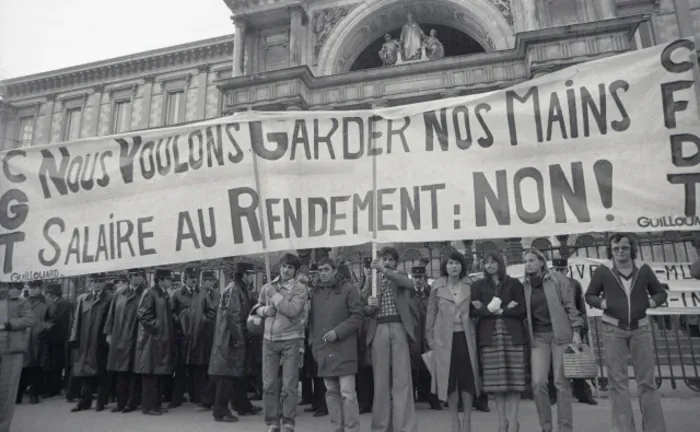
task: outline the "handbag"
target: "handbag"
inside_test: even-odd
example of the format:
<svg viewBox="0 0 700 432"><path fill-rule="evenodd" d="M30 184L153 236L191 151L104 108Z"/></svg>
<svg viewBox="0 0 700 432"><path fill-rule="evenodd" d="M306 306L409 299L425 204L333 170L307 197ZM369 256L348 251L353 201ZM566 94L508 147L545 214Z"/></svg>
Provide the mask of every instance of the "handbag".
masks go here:
<svg viewBox="0 0 700 432"><path fill-rule="evenodd" d="M578 345L569 345L563 356L564 374L567 379L589 379L596 378L598 374L598 365L594 350L587 344Z"/></svg>
<svg viewBox="0 0 700 432"><path fill-rule="evenodd" d="M257 310L263 305L257 305L252 308L250 313L246 321L246 326L248 331L251 336L262 336L264 332L264 319L257 314Z"/></svg>

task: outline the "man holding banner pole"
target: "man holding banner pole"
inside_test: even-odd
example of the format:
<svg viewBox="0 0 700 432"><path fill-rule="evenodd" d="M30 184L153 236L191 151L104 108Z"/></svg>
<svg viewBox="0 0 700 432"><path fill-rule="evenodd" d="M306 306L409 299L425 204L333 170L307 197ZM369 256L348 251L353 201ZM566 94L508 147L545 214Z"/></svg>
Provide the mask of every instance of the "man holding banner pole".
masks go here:
<svg viewBox="0 0 700 432"><path fill-rule="evenodd" d="M373 283L372 290L374 295L369 298L366 312L369 319L367 335L367 343L371 353L371 358L374 375L374 399L371 432L416 432L417 428L412 383L409 344L416 341L417 323L411 311L411 296L413 289L413 281L405 274L394 270L399 257L398 251L392 247L385 247L380 251L378 259L373 260L371 267L382 275L379 285Z"/></svg>

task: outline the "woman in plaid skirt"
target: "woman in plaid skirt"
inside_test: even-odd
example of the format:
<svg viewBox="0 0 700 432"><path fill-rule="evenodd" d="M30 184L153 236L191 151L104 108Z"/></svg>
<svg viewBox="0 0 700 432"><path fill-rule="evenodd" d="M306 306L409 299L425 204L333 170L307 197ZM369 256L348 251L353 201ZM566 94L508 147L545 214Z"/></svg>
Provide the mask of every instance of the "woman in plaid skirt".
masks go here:
<svg viewBox="0 0 700 432"><path fill-rule="evenodd" d="M473 288L472 303L474 307L473 316L478 317L477 330L477 337L482 374L482 388L484 392L493 394L496 405L499 427L498 432L517 432L519 427L518 422L518 412L520 396L526 387L526 377L525 346L528 338L524 324L527 314L524 288L520 282L506 274L506 266L502 256L494 252L485 256L484 278L476 282Z"/></svg>

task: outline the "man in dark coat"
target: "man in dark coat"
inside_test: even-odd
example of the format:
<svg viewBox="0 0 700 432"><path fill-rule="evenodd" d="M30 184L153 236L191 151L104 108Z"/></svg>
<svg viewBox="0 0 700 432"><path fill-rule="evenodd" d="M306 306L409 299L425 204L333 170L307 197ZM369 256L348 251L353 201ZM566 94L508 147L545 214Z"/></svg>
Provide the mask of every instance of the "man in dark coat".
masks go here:
<svg viewBox="0 0 700 432"><path fill-rule="evenodd" d="M161 407L166 378L173 373L175 356L175 327L167 291L170 286L172 275L170 270L162 269L157 269L154 274L154 285L143 293L137 311L138 329L134 372L142 375L142 412L146 415L161 415L168 410Z"/></svg>
<svg viewBox="0 0 700 432"><path fill-rule="evenodd" d="M105 273L95 273L88 278L89 291L78 297L70 339L70 345L76 349L73 368L74 376L81 381L81 398L79 403L73 408L72 412L87 410L91 408L94 391L98 391L96 411L102 411L108 402L110 387L110 381L106 369L107 358L109 349L104 332L104 327L112 298L105 290L106 278Z"/></svg>
<svg viewBox="0 0 700 432"><path fill-rule="evenodd" d="M178 324L178 357L173 386L173 396L168 408L174 408L181 405L184 401L184 393L186 389L192 403L201 404L207 388L207 369L211 352L213 333L213 324L215 317L218 297L214 297L209 289L198 286L199 274L197 270L189 267L186 271L186 286L174 292L171 298L172 311Z"/></svg>
<svg viewBox="0 0 700 432"><path fill-rule="evenodd" d="M215 388L213 415L216 422L235 422L239 419L233 415L229 409L229 401L235 407L240 407L244 405L243 399L248 400L245 391L246 354L246 311L248 304L246 288L235 281L227 286L221 298L216 317L214 338L208 371Z"/></svg>
<svg viewBox="0 0 700 432"><path fill-rule="evenodd" d="M589 343L587 339L588 333L588 321L586 304L584 298L584 293L581 284L576 280L569 276L568 258L556 258L552 260L553 269L567 277L574 289L574 298L577 308L584 319L584 327L582 330L582 339L585 343ZM585 379L572 379L572 390L573 396L577 398L579 402L591 405L598 405L597 401L593 397L592 389ZM554 380L550 374L550 386Z"/></svg>
<svg viewBox="0 0 700 432"><path fill-rule="evenodd" d="M358 371L358 334L363 322L363 307L360 293L349 281L338 275L336 262L325 257L319 263L320 282L312 297L309 332L311 349L318 366L318 376L322 377L327 390L326 401L334 429L349 432L358 432L360 427L355 377Z"/></svg>
<svg viewBox="0 0 700 432"><path fill-rule="evenodd" d="M15 399L20 379L27 342L27 330L33 325L34 319L29 304L20 297L22 288L20 284L13 284L7 285L0 283L0 309L2 317L0 321L0 431L10 431L15 405Z"/></svg>
<svg viewBox="0 0 700 432"><path fill-rule="evenodd" d="M305 384L308 388L307 390L311 406L304 411L306 412L313 412L314 417L321 417L329 414L326 402L326 389L323 378L318 376L318 365L313 355L310 345L309 323L307 321L305 344L303 372L302 376L304 377L306 382L302 381L302 391ZM320 282L320 278L318 268L318 264L312 263L309 269L309 301L311 301L313 294L318 287Z"/></svg>
<svg viewBox="0 0 700 432"><path fill-rule="evenodd" d="M17 395L17 403L21 403L25 391L29 386L30 404L38 404L43 391L44 377L42 366L44 366L42 360L46 358L48 346L46 329L47 329L46 319L48 308L45 298L42 293L42 281L31 281L29 284L29 297L25 300L32 310L32 313L35 318L34 324L28 333L28 341L21 378Z"/></svg>
<svg viewBox="0 0 700 432"><path fill-rule="evenodd" d="M46 380L46 392L47 396L54 396L59 394L64 387L65 380L64 375L65 370L65 379L69 374L69 365L68 338L70 334L71 326L71 317L74 307L72 302L63 298L62 293L62 286L57 283L52 283L47 286L45 294L48 304L47 318L49 349L49 363L48 370L45 374Z"/></svg>
<svg viewBox="0 0 700 432"><path fill-rule="evenodd" d="M137 314L138 306L145 287L145 282L141 268L130 271L130 281L125 273L116 278L116 292L111 304L104 331L110 347L107 365L107 370L113 373L116 383L116 394L117 406L111 411L128 413L136 410L140 404L141 394L141 377L134 372L134 360L138 327Z"/></svg>

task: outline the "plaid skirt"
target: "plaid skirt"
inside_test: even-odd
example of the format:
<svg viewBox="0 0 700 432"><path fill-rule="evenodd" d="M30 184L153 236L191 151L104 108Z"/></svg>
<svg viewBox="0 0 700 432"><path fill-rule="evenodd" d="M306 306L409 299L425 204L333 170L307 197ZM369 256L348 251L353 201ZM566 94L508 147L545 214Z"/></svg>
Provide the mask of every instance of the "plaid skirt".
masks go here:
<svg viewBox="0 0 700 432"><path fill-rule="evenodd" d="M526 390L526 376L525 345L514 345L513 341L504 324L502 319L497 319L495 323L491 346L480 346L480 354L482 378L482 388L484 393L499 393L522 392Z"/></svg>

